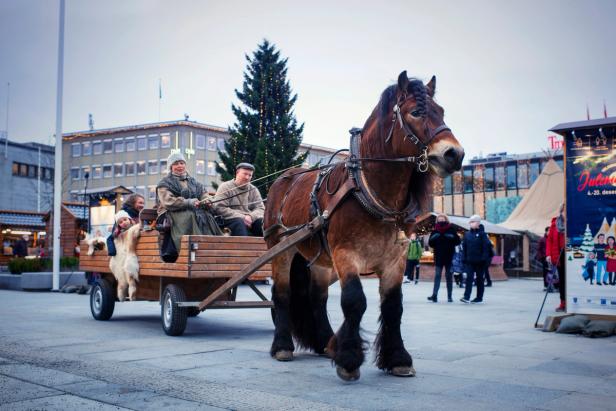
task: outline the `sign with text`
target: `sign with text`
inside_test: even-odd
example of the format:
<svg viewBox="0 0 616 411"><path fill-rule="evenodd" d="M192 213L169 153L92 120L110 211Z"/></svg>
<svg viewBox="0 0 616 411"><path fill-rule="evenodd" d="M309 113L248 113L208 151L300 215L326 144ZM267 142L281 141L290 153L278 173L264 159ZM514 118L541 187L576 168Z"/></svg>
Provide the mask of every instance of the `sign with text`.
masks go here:
<svg viewBox="0 0 616 411"><path fill-rule="evenodd" d="M567 132L565 140L566 176L566 214L567 218L566 229L567 236L565 257L566 269L567 312L579 313L616 315L616 124L607 127L575 130Z"/></svg>

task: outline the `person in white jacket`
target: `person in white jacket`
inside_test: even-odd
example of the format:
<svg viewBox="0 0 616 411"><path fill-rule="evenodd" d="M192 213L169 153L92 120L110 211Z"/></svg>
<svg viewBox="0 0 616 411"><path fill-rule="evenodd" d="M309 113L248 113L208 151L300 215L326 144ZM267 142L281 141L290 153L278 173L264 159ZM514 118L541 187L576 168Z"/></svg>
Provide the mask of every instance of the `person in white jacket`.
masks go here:
<svg viewBox="0 0 616 411"><path fill-rule="evenodd" d="M127 297L132 301L136 300L137 284L139 277L139 264L136 252L137 241L140 235L141 223L134 224L132 219L126 211L122 210L115 214L116 228L113 234L116 248L116 255L110 258L109 266L113 274L117 281L117 296L119 301L124 301Z"/></svg>

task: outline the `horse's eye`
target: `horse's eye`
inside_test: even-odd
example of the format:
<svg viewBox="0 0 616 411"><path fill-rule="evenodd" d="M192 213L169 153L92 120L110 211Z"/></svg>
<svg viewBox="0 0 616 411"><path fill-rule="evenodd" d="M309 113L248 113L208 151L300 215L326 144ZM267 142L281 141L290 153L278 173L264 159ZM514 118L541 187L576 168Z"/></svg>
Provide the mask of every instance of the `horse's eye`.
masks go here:
<svg viewBox="0 0 616 411"><path fill-rule="evenodd" d="M421 115L420 111L416 109L416 110L411 111L410 114L412 117L417 118L421 117Z"/></svg>

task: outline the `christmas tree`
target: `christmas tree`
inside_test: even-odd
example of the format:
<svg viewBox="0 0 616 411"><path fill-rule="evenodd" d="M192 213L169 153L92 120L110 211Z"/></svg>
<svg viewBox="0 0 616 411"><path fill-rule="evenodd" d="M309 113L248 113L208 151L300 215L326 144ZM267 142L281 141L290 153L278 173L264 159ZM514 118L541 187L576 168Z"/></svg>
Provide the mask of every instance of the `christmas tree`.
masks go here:
<svg viewBox="0 0 616 411"><path fill-rule="evenodd" d="M298 149L302 140L303 124L298 126L293 110L297 95L293 94L287 78L287 59L282 59L273 44L264 39L251 57L246 55L247 65L244 75L242 90L234 90L242 106L231 105L237 121L229 128L230 138L225 143L225 151L219 151L221 162L217 164L217 171L224 181L234 178L235 166L242 161L254 164L256 168L253 176L253 180L287 168L302 163L308 154L297 155ZM265 180L260 188L262 195L266 196L268 188L278 175Z"/></svg>
<svg viewBox="0 0 616 411"><path fill-rule="evenodd" d="M583 239L582 243L580 247L580 250L586 253L593 251L594 247L594 239L588 224L587 224L583 235Z"/></svg>

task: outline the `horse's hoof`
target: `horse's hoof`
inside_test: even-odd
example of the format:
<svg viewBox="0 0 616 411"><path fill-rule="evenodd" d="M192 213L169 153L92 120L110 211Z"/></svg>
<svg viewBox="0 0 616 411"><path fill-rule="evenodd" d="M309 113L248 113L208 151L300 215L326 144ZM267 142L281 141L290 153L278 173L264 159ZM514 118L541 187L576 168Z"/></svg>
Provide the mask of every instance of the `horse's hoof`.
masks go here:
<svg viewBox="0 0 616 411"><path fill-rule="evenodd" d="M355 381L359 379L360 377L360 372L359 368L349 372L341 366L337 366L336 369L337 374L342 380L347 381Z"/></svg>
<svg viewBox="0 0 616 411"><path fill-rule="evenodd" d="M292 361L293 359L293 352L291 351L286 350L282 350L277 352L276 352L274 356L277 361Z"/></svg>
<svg viewBox="0 0 616 411"><path fill-rule="evenodd" d="M411 366L399 366L397 367L393 367L390 372L392 375L400 377L413 377L417 374L416 373L415 369Z"/></svg>

